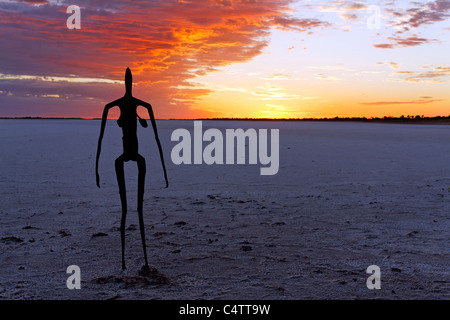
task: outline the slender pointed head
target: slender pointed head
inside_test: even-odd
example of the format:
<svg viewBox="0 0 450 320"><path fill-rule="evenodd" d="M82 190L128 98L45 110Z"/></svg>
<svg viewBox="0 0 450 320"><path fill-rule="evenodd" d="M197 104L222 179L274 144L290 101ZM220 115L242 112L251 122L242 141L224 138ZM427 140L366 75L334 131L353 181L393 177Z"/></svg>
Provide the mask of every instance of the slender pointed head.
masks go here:
<svg viewBox="0 0 450 320"><path fill-rule="evenodd" d="M131 94L132 84L132 74L130 69L128 67L126 70L125 77L125 81L126 93L127 93Z"/></svg>

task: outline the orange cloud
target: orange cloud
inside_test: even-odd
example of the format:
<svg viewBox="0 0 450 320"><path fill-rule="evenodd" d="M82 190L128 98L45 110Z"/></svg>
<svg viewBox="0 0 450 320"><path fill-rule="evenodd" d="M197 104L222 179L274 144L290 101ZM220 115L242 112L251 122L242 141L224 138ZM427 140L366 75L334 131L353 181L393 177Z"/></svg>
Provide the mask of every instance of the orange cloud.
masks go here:
<svg viewBox="0 0 450 320"><path fill-rule="evenodd" d="M443 101L442 99L433 99L432 97L426 96L422 96L424 97L420 97L420 99L407 101L380 101L372 102L360 103L363 105L377 106L382 105L399 105L408 104L406 105L413 104L426 104Z"/></svg>
<svg viewBox="0 0 450 320"><path fill-rule="evenodd" d="M79 0L78 4L82 11L82 30L68 30L65 26L66 19L65 4L57 5L41 1L30 1L44 5L34 6L18 3L0 6L0 26L4 35L0 66L0 72L5 74L51 76L62 76L73 75L77 77L104 78L115 80L123 79L124 69L128 66L132 69L136 83L136 88L143 97L166 107L160 114L164 117L175 117L183 111L183 118L188 116L189 109L200 96L208 94L209 90L196 88L190 81L229 64L248 61L261 53L268 43L268 36L272 28L295 30L301 32L329 24L316 19L300 19L289 16L289 1L265 0L255 2L243 0L196 0L172 2L164 1L93 1ZM22 6L27 6L27 10L23 10Z"/></svg>

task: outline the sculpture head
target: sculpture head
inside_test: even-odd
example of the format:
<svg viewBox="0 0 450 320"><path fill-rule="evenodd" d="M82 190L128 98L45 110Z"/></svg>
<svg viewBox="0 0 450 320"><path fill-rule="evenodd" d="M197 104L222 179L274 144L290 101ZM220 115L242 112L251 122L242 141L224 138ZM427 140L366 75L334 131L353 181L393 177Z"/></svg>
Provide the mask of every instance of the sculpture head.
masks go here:
<svg viewBox="0 0 450 320"><path fill-rule="evenodd" d="M126 94L127 94L131 95L132 91L132 75L131 70L127 67L125 74L125 80Z"/></svg>

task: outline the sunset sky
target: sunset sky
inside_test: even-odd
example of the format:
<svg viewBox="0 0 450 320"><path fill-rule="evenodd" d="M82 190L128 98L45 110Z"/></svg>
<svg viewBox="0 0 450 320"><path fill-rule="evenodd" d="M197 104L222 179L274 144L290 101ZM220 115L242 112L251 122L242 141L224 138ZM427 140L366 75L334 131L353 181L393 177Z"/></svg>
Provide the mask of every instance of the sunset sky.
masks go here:
<svg viewBox="0 0 450 320"><path fill-rule="evenodd" d="M0 117L40 116L59 117L100 117L105 104L124 95L124 74L127 66L133 71L133 95L152 104L156 117L160 119L231 117L308 118L333 117L423 115L427 116L450 115L450 0L422 1L389 0L385 1L192 0L69 0L23 0L19 1L0 1ZM78 5L81 9L81 29L69 30L66 25L68 5ZM119 113L117 108L111 110L110 117L115 119Z"/></svg>

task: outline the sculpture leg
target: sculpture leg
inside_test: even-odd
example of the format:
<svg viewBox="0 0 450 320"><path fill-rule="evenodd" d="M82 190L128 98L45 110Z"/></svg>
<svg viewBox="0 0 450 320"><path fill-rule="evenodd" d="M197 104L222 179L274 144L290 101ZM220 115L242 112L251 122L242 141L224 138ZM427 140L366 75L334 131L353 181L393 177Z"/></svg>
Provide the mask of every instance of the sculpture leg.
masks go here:
<svg viewBox="0 0 450 320"><path fill-rule="evenodd" d="M145 230L143 218L143 201L145 182L146 168L146 164L145 159L140 154L137 158L138 172L138 213L142 243L144 252L145 263L145 267L148 267L148 263L146 250L145 235Z"/></svg>
<svg viewBox="0 0 450 320"><path fill-rule="evenodd" d="M124 170L124 163L123 156L116 159L115 164L116 174L118 183L121 202L122 210L122 214L120 231L121 235L122 253L122 269L124 270L126 269L125 264L125 226L127 211L126 189L125 185Z"/></svg>

